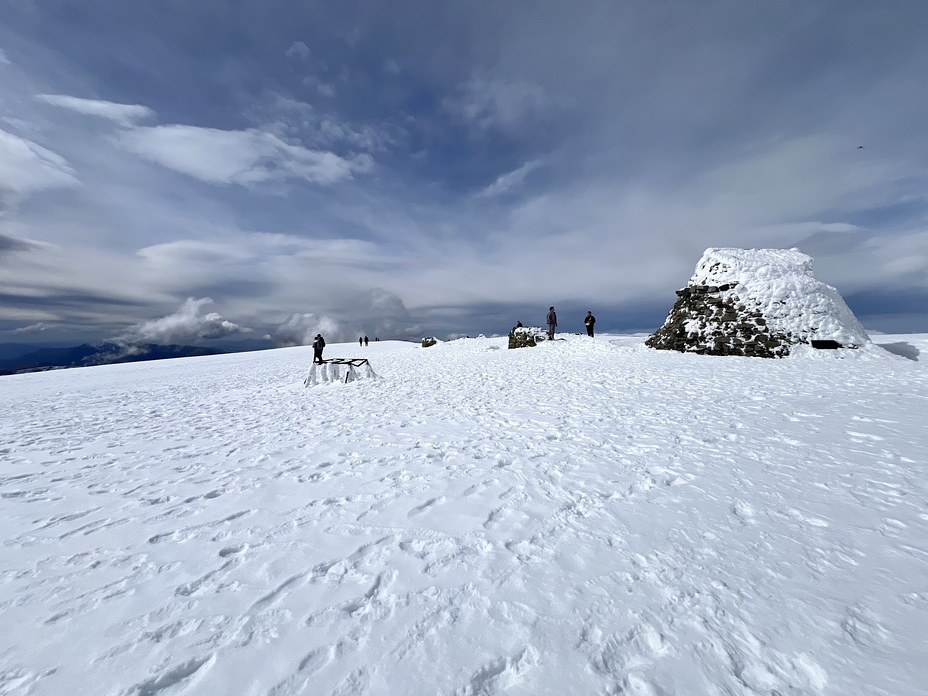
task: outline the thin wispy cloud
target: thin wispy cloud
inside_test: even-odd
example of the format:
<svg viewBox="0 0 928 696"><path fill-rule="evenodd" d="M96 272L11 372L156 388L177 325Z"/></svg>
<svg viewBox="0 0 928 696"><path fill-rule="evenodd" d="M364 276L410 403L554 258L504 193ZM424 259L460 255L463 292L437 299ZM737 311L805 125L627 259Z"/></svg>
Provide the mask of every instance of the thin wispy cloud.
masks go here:
<svg viewBox="0 0 928 696"><path fill-rule="evenodd" d="M75 186L78 182L73 169L64 157L36 143L0 129L0 202L5 195L21 195L48 189Z"/></svg>
<svg viewBox="0 0 928 696"><path fill-rule="evenodd" d="M154 116L154 112L146 106L131 104L120 104L65 95L55 95L44 94L35 96L38 101L86 115L93 116L109 120L124 126L129 126L140 120L146 119Z"/></svg>
<svg viewBox="0 0 928 696"><path fill-rule="evenodd" d="M40 334L56 328L53 325L42 322L31 325L14 329L12 333L17 334Z"/></svg>
<svg viewBox="0 0 928 696"><path fill-rule="evenodd" d="M515 129L526 121L544 119L549 111L556 107L556 102L540 85L527 81L512 81L475 77L460 85L455 95L445 99L443 105L452 115L481 131L493 128Z"/></svg>
<svg viewBox="0 0 928 696"><path fill-rule="evenodd" d="M208 183L219 184L236 184L247 187L270 181L282 181L293 178L321 184L330 184L351 178L353 174L371 170L374 161L367 155L359 155L350 159L325 151L314 150L284 142L272 134L253 129L232 131L181 125L167 125L132 129L121 134L118 138L119 144L151 161Z"/></svg>
<svg viewBox="0 0 928 696"><path fill-rule="evenodd" d="M541 166L541 161L535 161L527 162L518 168L512 171L498 177L495 182L481 191L480 195L484 197L494 197L505 193L522 184L528 174Z"/></svg>
<svg viewBox="0 0 928 696"><path fill-rule="evenodd" d="M18 252L31 251L42 246L28 240L1 233L0 234L0 254Z"/></svg>

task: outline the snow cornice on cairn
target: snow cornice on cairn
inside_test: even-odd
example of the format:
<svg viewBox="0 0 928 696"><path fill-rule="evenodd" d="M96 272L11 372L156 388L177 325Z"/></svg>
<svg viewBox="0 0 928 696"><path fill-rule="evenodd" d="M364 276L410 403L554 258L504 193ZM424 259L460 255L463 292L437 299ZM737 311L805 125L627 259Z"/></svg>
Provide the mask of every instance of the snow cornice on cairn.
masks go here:
<svg viewBox="0 0 928 696"><path fill-rule="evenodd" d="M714 355L731 355L761 357L782 357L788 355L793 346L804 344L825 348L856 348L871 343L868 335L835 288L815 279L812 270L812 258L795 249L758 249L710 248L705 251L686 287L676 292L678 298L661 328L647 339L646 345L656 349Z"/></svg>

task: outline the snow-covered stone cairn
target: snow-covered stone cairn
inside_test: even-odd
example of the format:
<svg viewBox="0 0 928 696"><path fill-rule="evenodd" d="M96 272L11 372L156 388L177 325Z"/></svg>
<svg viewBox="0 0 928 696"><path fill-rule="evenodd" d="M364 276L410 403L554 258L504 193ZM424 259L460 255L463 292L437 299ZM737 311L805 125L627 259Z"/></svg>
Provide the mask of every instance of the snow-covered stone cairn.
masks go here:
<svg viewBox="0 0 928 696"><path fill-rule="evenodd" d="M438 342L437 338L433 337L424 337L421 342L421 347L425 348L433 346L437 344Z"/></svg>
<svg viewBox="0 0 928 696"><path fill-rule="evenodd" d="M543 329L536 327L515 327L509 332L508 343L508 349L527 347L535 347L537 343L545 340L546 336Z"/></svg>
<svg viewBox="0 0 928 696"><path fill-rule="evenodd" d="M761 357L782 357L788 355L793 345L808 344L818 348L855 348L871 343L868 335L834 287L815 280L812 271L812 258L794 249L758 249L710 248L705 251L686 287L676 292L678 298L662 326L645 341L650 348L713 355L731 355Z"/></svg>
<svg viewBox="0 0 928 696"><path fill-rule="evenodd" d="M336 382L348 383L364 378L376 378L377 376L367 359L359 358L357 359L332 359L321 364L313 363L307 376L304 380L304 387L314 386L321 383Z"/></svg>

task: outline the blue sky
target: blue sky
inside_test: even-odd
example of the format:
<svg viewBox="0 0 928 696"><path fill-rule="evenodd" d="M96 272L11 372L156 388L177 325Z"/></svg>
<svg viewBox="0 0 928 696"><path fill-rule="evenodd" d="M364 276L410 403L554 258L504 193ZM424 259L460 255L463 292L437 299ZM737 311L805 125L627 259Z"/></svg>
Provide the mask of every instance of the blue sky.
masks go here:
<svg viewBox="0 0 928 696"><path fill-rule="evenodd" d="M593 309L603 330L648 330L658 327L706 247L797 247L815 257L816 278L836 286L869 330L928 331L928 46L928 4L906 0L631 2L242 2L0 1L0 341L135 339L178 342L271 336L278 344L300 343L321 331L336 340L364 334L395 338L505 332L516 320L541 325L548 305L557 305L563 329L581 331L584 312Z"/></svg>

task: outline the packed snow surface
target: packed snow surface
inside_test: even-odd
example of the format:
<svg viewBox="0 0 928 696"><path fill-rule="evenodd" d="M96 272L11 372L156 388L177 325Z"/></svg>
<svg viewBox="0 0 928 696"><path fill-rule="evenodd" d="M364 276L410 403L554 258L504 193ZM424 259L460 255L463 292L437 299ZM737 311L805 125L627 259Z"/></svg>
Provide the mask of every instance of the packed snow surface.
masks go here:
<svg viewBox="0 0 928 696"><path fill-rule="evenodd" d="M712 357L646 349L642 337L572 337L508 351L505 338L464 339L426 348L398 342L327 346L326 357L368 357L378 378L302 387L312 356L307 348L27 374L0 379L0 694L176 695L619 694L637 696L924 695L928 679L928 429L928 336L882 336L865 351L802 351L782 360Z"/></svg>
<svg viewBox="0 0 928 696"><path fill-rule="evenodd" d="M844 346L863 346L870 342L869 336L835 288L814 279L812 258L796 249L762 249L710 248L702 255L689 284L716 286L728 284L737 284L733 292L742 301L761 311L774 333L794 336L803 342L813 340L833 340Z"/></svg>

